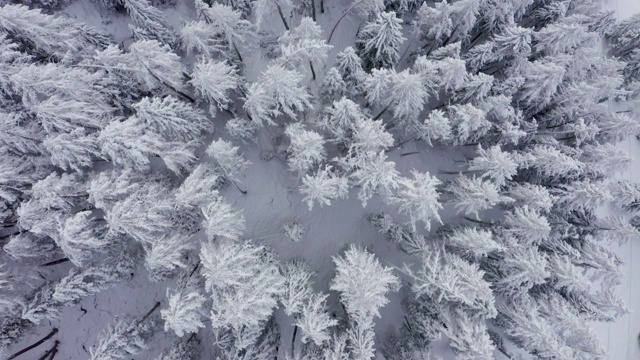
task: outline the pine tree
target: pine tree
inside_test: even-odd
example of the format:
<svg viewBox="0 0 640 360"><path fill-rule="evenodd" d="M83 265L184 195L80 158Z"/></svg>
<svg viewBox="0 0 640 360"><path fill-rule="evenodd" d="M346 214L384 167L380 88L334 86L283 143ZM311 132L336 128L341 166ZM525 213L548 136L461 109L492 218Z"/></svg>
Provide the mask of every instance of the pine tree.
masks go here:
<svg viewBox="0 0 640 360"><path fill-rule="evenodd" d="M432 48L439 46L444 39L450 36L453 29L451 14L452 9L446 0L441 2L435 3L435 7L430 7L427 3L423 3L417 13L414 22L413 22L414 34L420 34L423 40L429 43L435 43Z"/></svg>
<svg viewBox="0 0 640 360"><path fill-rule="evenodd" d="M164 328L165 331L173 330L180 337L190 333L197 333L198 329L205 326L201 319L204 315L203 306L205 299L202 295L196 292L188 292L185 290L179 290L171 292L167 288L168 308L160 310L161 316L165 323Z"/></svg>
<svg viewBox="0 0 640 360"><path fill-rule="evenodd" d="M307 130L299 123L295 123L290 125L286 128L285 133L290 139L287 161L290 169L301 176L309 171L316 165L322 163L326 156L326 151L324 148L324 138L319 134L313 131Z"/></svg>
<svg viewBox="0 0 640 360"><path fill-rule="evenodd" d="M311 211L316 200L321 207L325 205L329 206L335 200L339 198L345 198L348 196L349 186L347 178L340 176L333 170L331 166L327 166L318 170L315 175L305 174L302 179L302 184L300 187L300 193L304 196L303 201L305 201Z"/></svg>
<svg viewBox="0 0 640 360"><path fill-rule="evenodd" d="M514 200L500 194L495 184L491 182L483 180L474 176L471 178L461 175L459 175L447 186L446 190L451 196L448 202L452 203L458 213L462 213L479 218L479 212L492 208L500 203L508 203Z"/></svg>
<svg viewBox="0 0 640 360"><path fill-rule="evenodd" d="M464 311L458 310L454 314L450 314L444 332L450 339L449 344L454 350L457 359L474 360L486 359L487 360L494 359L493 353L494 347L489 335L487 326L484 321L480 321L469 316Z"/></svg>
<svg viewBox="0 0 640 360"><path fill-rule="evenodd" d="M613 198L613 202L622 209L631 212L640 209L640 186L634 182L626 180L620 180L622 181L613 182L608 186Z"/></svg>
<svg viewBox="0 0 640 360"><path fill-rule="evenodd" d="M328 332L329 328L337 325L338 321L334 319L327 313L326 306L326 300L328 295L314 294L308 297L307 301L303 304L300 312L301 314L295 324L302 330L302 341L304 345L310 340L318 346L321 346L331 338Z"/></svg>
<svg viewBox="0 0 640 360"><path fill-rule="evenodd" d="M225 62L217 62L202 58L194 67L189 83L194 87L196 94L209 103L210 113L215 113L215 109L214 105L223 110L228 108L230 100L229 93L238 89L240 83L237 71L235 67Z"/></svg>
<svg viewBox="0 0 640 360"><path fill-rule="evenodd" d="M450 248L454 252L466 258L478 260L490 254L500 252L505 250L505 248L493 239L493 235L490 231L469 227L460 228L456 227L445 234L447 248Z"/></svg>
<svg viewBox="0 0 640 360"><path fill-rule="evenodd" d="M240 181L239 177L251 163L245 159L242 153L239 153L239 147L235 147L231 143L221 139L218 139L210 144L206 151L207 155L213 159L223 175L229 180L235 183Z"/></svg>
<svg viewBox="0 0 640 360"><path fill-rule="evenodd" d="M365 25L358 35L357 48L360 56L371 64L371 67L378 68L388 68L394 66L400 60L400 46L405 39L402 34L401 29L401 20L397 18L395 12L383 12L376 15L376 20Z"/></svg>
<svg viewBox="0 0 640 360"><path fill-rule="evenodd" d="M445 116L445 113L439 110L434 110L429 113L429 115L424 121L418 129L419 132L418 137L426 142L429 146L433 146L433 142L436 141L446 142L450 139L452 131L449 121Z"/></svg>
<svg viewBox="0 0 640 360"><path fill-rule="evenodd" d="M209 238L213 239L216 237L223 237L235 240L238 240L245 228L245 223L244 218L240 212L236 211L227 203L220 199L216 199L203 208L203 212L204 216L203 225Z"/></svg>
<svg viewBox="0 0 640 360"><path fill-rule="evenodd" d="M88 133L84 128L77 128L68 133L60 133L52 136L48 136L41 144L51 156L50 157L52 164L64 170L74 170L81 173L87 168L91 167L94 162L102 159L97 140L97 134L93 133Z"/></svg>
<svg viewBox="0 0 640 360"><path fill-rule="evenodd" d="M320 92L320 96L323 102L327 104L332 103L335 99L339 99L346 95L347 90L347 86L340 73L336 67L331 67L326 73L322 83Z"/></svg>
<svg viewBox="0 0 640 360"><path fill-rule="evenodd" d="M506 248L501 258L497 260L494 265L498 272L499 276L493 281L496 292L503 294L507 297L513 299L524 294L536 285L541 285L546 283L548 278L552 275L549 269L548 260L548 256L539 251L535 246L515 244Z"/></svg>
<svg viewBox="0 0 640 360"><path fill-rule="evenodd" d="M326 60L328 53L334 46L327 45L323 37L321 28L310 18L304 17L296 28L286 32L277 40L280 43L281 57L280 61L304 69L308 63L312 75L312 79L316 80L316 73L313 64L323 64Z"/></svg>
<svg viewBox="0 0 640 360"><path fill-rule="evenodd" d="M284 311L287 316L292 316L301 312L305 302L311 295L313 291L312 286L312 279L315 275L308 264L301 260L297 259L293 259L284 263L281 267L281 271L285 279L285 286L283 294L280 300L284 307Z"/></svg>
<svg viewBox="0 0 640 360"><path fill-rule="evenodd" d="M129 48L129 52L125 58L133 69L129 69L131 76L135 77L139 83L144 84L145 88L149 91L157 90L166 87L179 94L183 86L183 77L186 72L185 68L180 59L169 47L155 40L141 40L133 43Z"/></svg>
<svg viewBox="0 0 640 360"><path fill-rule="evenodd" d="M186 235L179 233L175 233L161 236L155 239L152 242L144 244L145 252L145 266L149 272L151 280L161 280L175 274L177 270L184 269L188 267L186 260L187 256L195 247L190 235Z"/></svg>
<svg viewBox="0 0 640 360"><path fill-rule="evenodd" d="M358 104L343 96L340 100L335 100L330 108L325 110L325 115L320 124L322 128L332 134L337 142L342 143L348 142L352 134L354 128L356 128L358 121L364 118L364 116Z"/></svg>
<svg viewBox="0 0 640 360"><path fill-rule="evenodd" d="M358 55L353 47L349 46L336 55L335 65L347 86L347 95L352 98L359 96L363 91L363 84L366 74L362 67L362 60Z"/></svg>
<svg viewBox="0 0 640 360"><path fill-rule="evenodd" d="M114 261L114 263L107 263L96 266L92 266L82 269L75 268L70 270L68 275L61 279L59 283L55 285L54 291L52 295L52 299L59 303L69 306L78 302L85 297L90 296L114 286L120 282L128 278L133 270L134 263L132 258L125 256L124 258Z"/></svg>
<svg viewBox="0 0 640 360"><path fill-rule="evenodd" d="M205 289L212 294L212 301L211 323L213 329L228 327L238 330L245 326L249 327L258 325L269 318L277 304L278 299L284 291L285 279L279 272L275 259L265 254L266 249L248 242L240 243L225 239L221 239L214 244L210 242L203 244L200 256L202 265L201 272L205 279Z"/></svg>
<svg viewBox="0 0 640 360"><path fill-rule="evenodd" d="M397 277L393 275L391 269L383 267L372 254L355 246L351 245L343 256L333 258L336 268L336 275L331 284L330 289L341 293L340 298L350 316L360 324L364 324L380 316L379 309L389 302L385 296L388 291L396 291L399 284Z"/></svg>
<svg viewBox="0 0 640 360"><path fill-rule="evenodd" d="M561 66L557 65L550 61L538 60L526 66L524 75L526 80L517 98L526 106L544 106L550 103L558 88L565 74L565 69Z"/></svg>
<svg viewBox="0 0 640 360"><path fill-rule="evenodd" d="M244 15L250 11L247 0L232 0L225 4L214 3L210 5L206 5L202 0L196 0L196 9L199 19L200 19L211 25L212 34L217 38L221 37L225 39L227 52L233 51L241 63L243 60L239 49L244 48L248 48L255 35L255 27ZM243 6L247 7L246 11L240 10L240 2L247 1Z"/></svg>
<svg viewBox="0 0 640 360"><path fill-rule="evenodd" d="M447 117L449 120L453 130L452 137L453 145L458 146L477 141L490 130L491 124L486 118L486 115L484 111L470 104L466 104L462 105L452 105L447 108Z"/></svg>
<svg viewBox="0 0 640 360"><path fill-rule="evenodd" d="M559 54L569 53L573 50L580 47L590 47L597 41L598 37L595 33L589 32L587 28L579 24L565 23L553 23L548 25L536 32L534 38L536 42L535 48L537 52L552 56Z"/></svg>
<svg viewBox="0 0 640 360"><path fill-rule="evenodd" d="M170 140L181 141L198 140L202 138L202 133L206 131L210 131L212 127L203 112L172 96L168 96L163 98L153 97L146 97L132 106L136 111L136 117L144 123L155 132Z"/></svg>
<svg viewBox="0 0 640 360"><path fill-rule="evenodd" d="M178 203L188 208L198 207L202 207L218 198L219 194L217 190L220 187L222 180L214 165L210 163L200 163L189 175L175 191L175 198Z"/></svg>
<svg viewBox="0 0 640 360"><path fill-rule="evenodd" d="M407 179L401 178L398 182L400 188L395 196L390 201L399 206L399 212L409 216L410 221L413 231L416 231L416 223L421 220L425 225L425 229L430 230L431 226L431 220L436 220L442 224L438 211L443 208L439 201L439 195L436 188L441 185L441 181L436 178L431 176L428 172L422 173L412 170L413 179Z"/></svg>
<svg viewBox="0 0 640 360"><path fill-rule="evenodd" d="M513 155L507 152L503 152L499 145L493 146L486 150L480 145L478 148L476 157L469 162L469 171L481 171L481 178L490 178L496 185L500 187L504 185L506 181L510 181L517 172L518 164Z"/></svg>
<svg viewBox="0 0 640 360"><path fill-rule="evenodd" d="M161 354L156 360L194 360L199 353L198 348L199 340L195 334L186 339L181 339L174 343Z"/></svg>
<svg viewBox="0 0 640 360"><path fill-rule="evenodd" d="M180 30L180 38L181 48L187 52L187 54L199 54L206 58L211 58L218 54L225 55L226 53L226 49L220 38L216 36L215 30L212 25L202 21L191 21L184 24Z"/></svg>
<svg viewBox="0 0 640 360"><path fill-rule="evenodd" d="M170 46L175 45L176 40L175 35L171 27L167 24L167 20L163 13L158 9L151 5L150 0L124 0L123 3L134 24L150 34L152 38L146 38L143 40L152 40L154 39Z"/></svg>
<svg viewBox="0 0 640 360"><path fill-rule="evenodd" d="M149 344L151 337L155 331L155 320L152 318L137 320L139 319L124 317L116 320L114 324L109 327L99 335L97 346L90 349L90 360L97 360L125 359L139 354L149 348Z"/></svg>
<svg viewBox="0 0 640 360"><path fill-rule="evenodd" d="M113 239L107 237L107 227L101 219L93 217L91 211L81 211L68 218L59 225L59 238L57 242L63 252L69 259L73 263L77 266L82 266L90 263L95 260L97 255L109 253L114 247Z"/></svg>
<svg viewBox="0 0 640 360"><path fill-rule="evenodd" d="M368 153L359 157L348 159L345 163L346 167L350 168L355 170L348 176L360 189L358 193L358 198L362 203L364 207L375 192L384 196L389 196L392 192L392 190L398 188L398 182L399 174L395 168L395 162L387 161L387 157L384 151L376 153Z"/></svg>
<svg viewBox="0 0 640 360"><path fill-rule="evenodd" d="M546 238L550 235L551 227L547 219L534 209L530 209L526 204L522 207L517 207L512 211L505 214L505 219L504 223L507 229L506 231L518 238L524 243L537 244L544 242Z"/></svg>
<svg viewBox="0 0 640 360"><path fill-rule="evenodd" d="M558 149L548 145L536 145L529 150L524 158L523 168L532 168L541 177L553 180L563 177L574 177L582 172L583 167L582 163L565 154Z"/></svg>

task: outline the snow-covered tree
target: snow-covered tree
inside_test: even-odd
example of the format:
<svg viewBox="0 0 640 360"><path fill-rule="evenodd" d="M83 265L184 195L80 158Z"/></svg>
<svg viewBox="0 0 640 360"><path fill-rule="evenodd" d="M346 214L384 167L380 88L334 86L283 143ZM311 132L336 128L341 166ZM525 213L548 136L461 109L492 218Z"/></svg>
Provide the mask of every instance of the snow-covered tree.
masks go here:
<svg viewBox="0 0 640 360"><path fill-rule="evenodd" d="M284 263L280 268L285 279L285 284L284 291L280 299L284 307L285 314L289 316L300 313L305 302L311 295L313 291L312 286L312 279L315 275L308 264L301 260L297 259L293 259Z"/></svg>
<svg viewBox="0 0 640 360"><path fill-rule="evenodd" d="M199 349L198 347L199 339L194 335L186 339L181 339L174 343L161 354L156 360L191 360L199 354Z"/></svg>
<svg viewBox="0 0 640 360"><path fill-rule="evenodd" d="M326 300L329 295L316 294L312 294L302 306L300 313L300 317L297 319L296 324L302 331L302 336L301 340L305 344L310 340L317 345L321 346L330 339L329 328L337 325L338 321L330 316L326 309Z"/></svg>
<svg viewBox="0 0 640 360"><path fill-rule="evenodd" d="M196 159L194 152L197 145L199 145L197 141L169 141L159 134L149 130L149 125L142 119L136 116L131 116L126 120L112 122L100 132L98 138L103 154L116 164L134 168L139 171L149 170L150 166L149 156L158 156L163 160L168 169L177 174L191 168Z"/></svg>
<svg viewBox="0 0 640 360"><path fill-rule="evenodd" d="M235 0L219 3L215 2L209 5L205 4L202 0L196 0L196 11L200 19L211 25L212 35L218 38L223 38L225 42L224 44L230 52L232 50L242 63L243 59L239 49L249 47L255 32L254 26L250 21L243 17L243 12L238 7L238 3L248 0L233 1Z"/></svg>
<svg viewBox="0 0 640 360"><path fill-rule="evenodd" d="M551 275L548 264L548 256L540 251L535 247L530 245L510 244L505 250L502 257L496 261L495 267L499 270L499 277L493 281L497 292L503 294L509 298L516 298L520 295L524 294L535 285L540 285L545 284L547 280Z"/></svg>
<svg viewBox="0 0 640 360"><path fill-rule="evenodd" d="M493 352L495 347L490 338L487 327L485 322L475 319L464 312L458 309L446 322L447 325L444 332L450 339L449 344L454 350L457 359L464 360L479 360L483 359L487 360L494 359Z"/></svg>
<svg viewBox="0 0 640 360"><path fill-rule="evenodd" d="M188 264L186 260L187 256L195 247L190 234L185 235L179 232L172 234L164 235L144 244L145 252L145 265L149 272L152 280L160 280L174 274L176 270L188 268Z"/></svg>
<svg viewBox="0 0 640 360"><path fill-rule="evenodd" d="M523 159L523 167L528 168L532 168L539 175L544 178L556 179L562 177L572 177L581 174L584 164L565 154L558 149L547 145L536 145L528 151Z"/></svg>
<svg viewBox="0 0 640 360"><path fill-rule="evenodd" d="M124 359L137 355L148 348L152 336L155 331L156 324L154 318L142 319L124 317L118 319L98 336L98 344L90 349L90 360L101 360Z"/></svg>
<svg viewBox="0 0 640 360"><path fill-rule="evenodd" d="M260 28L265 19L273 15L275 11L277 11L281 19L286 30L290 30L289 24L287 22L284 15L284 11L286 11L294 7L294 5L291 0L252 0L252 8L254 13L256 17L256 26Z"/></svg>
<svg viewBox="0 0 640 360"><path fill-rule="evenodd" d="M591 32L584 26L574 23L569 23L559 22L549 24L538 31L534 33L535 45L536 51L551 56L559 54L571 53L575 48L593 46L599 37L595 33Z"/></svg>
<svg viewBox="0 0 640 360"><path fill-rule="evenodd" d="M239 79L237 69L226 62L218 62L203 58L194 66L189 83L193 86L197 94L208 102L210 106L210 112L215 113L214 105L222 109L227 109L230 100L229 96L229 92L235 91L239 86Z"/></svg>
<svg viewBox="0 0 640 360"><path fill-rule="evenodd" d="M320 95L321 98L324 103L330 103L334 101L334 99L339 99L346 95L347 90L347 86L340 73L336 67L332 67L326 72L321 86Z"/></svg>
<svg viewBox="0 0 640 360"><path fill-rule="evenodd" d="M621 180L616 182L612 182L608 187L612 195L614 204L624 210L633 211L640 209L640 185L634 182L627 180Z"/></svg>
<svg viewBox="0 0 640 360"><path fill-rule="evenodd" d="M527 65L524 76L526 80L517 98L526 106L544 106L550 103L552 98L555 94L565 74L565 68L550 61L539 60Z"/></svg>
<svg viewBox="0 0 640 360"><path fill-rule="evenodd" d="M106 237L107 229L106 224L100 219L93 217L91 211L81 211L68 218L59 225L59 239L56 241L64 253L76 266L82 266L90 263L96 259L96 255L108 253L113 247L113 239Z"/></svg>
<svg viewBox="0 0 640 360"><path fill-rule="evenodd" d="M400 46L405 39L402 33L401 19L397 18L395 12L383 12L377 14L375 21L367 23L358 35L357 48L360 56L371 64L371 67L378 68L388 68L394 66L400 60Z"/></svg>
<svg viewBox="0 0 640 360"><path fill-rule="evenodd" d="M201 319L205 316L203 305L206 299L200 294L196 292L189 292L185 290L179 290L171 292L167 288L168 308L160 310L161 316L165 323L164 328L165 331L173 330L180 337L189 333L197 333L198 329L205 326Z"/></svg>
<svg viewBox="0 0 640 360"><path fill-rule="evenodd" d="M187 52L187 54L199 54L206 58L210 58L225 53L225 49L220 40L216 35L213 26L203 21L191 21L184 24L180 30L180 38L181 48Z"/></svg>
<svg viewBox="0 0 640 360"><path fill-rule="evenodd" d="M395 167L395 162L391 161L387 161L387 156L383 150L378 153L373 153L369 154L362 159L357 157L346 160L347 167L355 169L349 176L356 185L360 187L358 194L358 198L362 203L365 207L368 200L376 193L388 196L392 193L392 190L398 188L398 182L399 174Z"/></svg>
<svg viewBox="0 0 640 360"><path fill-rule="evenodd" d="M501 187L516 174L518 167L517 161L511 153L502 151L501 147L497 145L493 146L486 150L480 145L478 148L476 157L469 162L469 170L481 172L481 178L490 178L497 186Z"/></svg>
<svg viewBox="0 0 640 360"><path fill-rule="evenodd" d="M547 219L543 216L535 209L529 208L526 204L522 207L517 207L512 211L505 214L504 224L507 229L506 231L519 238L521 242L525 243L538 244L544 241L549 235L551 231L551 227Z"/></svg>
<svg viewBox="0 0 640 360"><path fill-rule="evenodd" d="M413 170L412 173L413 179L400 178L398 181L399 189L396 195L391 198L392 203L399 205L399 212L409 216L410 222L413 229L415 232L417 221L423 222L428 231L431 227L431 219L442 223L438 211L443 208L439 201L439 196L437 188L442 182L435 177L432 177L428 172L423 173Z"/></svg>
<svg viewBox="0 0 640 360"><path fill-rule="evenodd" d="M487 133L492 125L486 118L486 113L482 110L470 104L466 104L462 105L452 105L447 108L447 117L451 125L452 130L452 141L455 146L463 145L468 143L478 141L481 137Z"/></svg>
<svg viewBox="0 0 640 360"><path fill-rule="evenodd" d="M145 34L149 34L151 36L145 36L143 40L151 40L155 39L170 46L174 45L176 41L176 38L172 28L167 23L167 19L161 10L153 6L149 0L125 0L123 2L124 6L136 27L140 28Z"/></svg>
<svg viewBox="0 0 640 360"><path fill-rule="evenodd" d="M239 152L239 147L235 147L232 143L219 139L210 144L206 151L207 155L214 159L218 167L224 175L227 178L232 181L239 181L239 177L251 163L244 158L243 154Z"/></svg>
<svg viewBox="0 0 640 360"><path fill-rule="evenodd" d="M522 184L510 184L506 192L506 195L515 200L514 205L519 206L527 206L531 209L536 209L542 212L549 212L553 206L556 198L550 194L549 190L542 186L528 183L524 183Z"/></svg>
<svg viewBox="0 0 640 360"><path fill-rule="evenodd" d="M572 183L564 185L560 185L557 191L558 199L558 204L561 205L564 211L579 210L581 209L592 210L604 204L604 202L611 199L611 194L604 183L600 182L584 180L585 181L576 181Z"/></svg>
<svg viewBox="0 0 640 360"><path fill-rule="evenodd" d="M120 282L129 278L134 266L134 259L128 256L126 256L121 259L116 260L112 263L107 263L88 267L83 269L75 268L70 270L68 275L63 278L55 285L52 299L68 306L76 303L84 297L94 295L101 291L112 287Z"/></svg>
<svg viewBox="0 0 640 360"><path fill-rule="evenodd" d="M316 73L313 64L323 64L327 57L328 53L334 46L328 45L324 39L321 28L310 18L304 17L296 28L284 33L279 39L281 54L281 61L304 69L308 63L313 77L316 80Z"/></svg>
<svg viewBox="0 0 640 360"><path fill-rule="evenodd" d="M448 202L452 203L458 212L467 215L471 215L478 219L479 212L492 208L500 203L506 203L514 201L506 196L501 195L495 184L489 181L486 181L474 176L470 178L466 176L459 175L447 186L446 190L450 195Z"/></svg>
<svg viewBox="0 0 640 360"><path fill-rule="evenodd" d="M149 91L161 89L168 86L172 91L180 91L183 87L183 78L186 71L184 64L180 61L180 57L171 51L168 45L164 45L155 40L142 40L134 42L129 48L129 52L123 60L127 61L132 68L126 68L132 76L134 76L139 83L143 84Z"/></svg>
<svg viewBox="0 0 640 360"><path fill-rule="evenodd" d="M503 251L505 248L493 239L493 235L490 231L469 227L460 228L456 227L445 235L447 247L452 249L456 253L464 257L468 257L472 259L479 259L491 253Z"/></svg>
<svg viewBox="0 0 640 360"><path fill-rule="evenodd" d="M258 82L252 84L247 91L246 100L244 107L247 111L253 121L260 125L266 121L269 125L274 123L271 118L280 115L282 112L292 118L296 118L296 112L302 111L312 107L310 100L310 94L303 85L304 76L297 71L292 69L288 69L281 65L277 64L271 64L267 68L260 76Z"/></svg>
<svg viewBox="0 0 640 360"><path fill-rule="evenodd" d="M627 152L610 143L599 145L591 145L583 147L582 162L587 165L586 169L591 172L593 172L608 176L608 175L615 174L626 171L631 163L632 159Z"/></svg>
<svg viewBox="0 0 640 360"><path fill-rule="evenodd" d="M334 100L332 106L325 110L325 115L322 120L321 124L322 128L329 132L334 136L336 141L341 142L347 142L353 131L357 126L358 120L364 118L364 116L358 104L343 96L340 100Z"/></svg>
<svg viewBox="0 0 640 360"><path fill-rule="evenodd" d="M424 85L420 74L408 70L404 70L393 77L390 91L392 95L393 107L393 117L401 124L406 124L412 127L416 127L420 113L424 110L424 105L428 99L429 95Z"/></svg>
<svg viewBox="0 0 640 360"><path fill-rule="evenodd" d="M43 147L51 155L50 159L52 164L64 170L74 170L78 172L82 172L84 168L88 168L96 161L101 160L101 155L97 140L97 134L93 133L88 133L84 128L77 128L68 133L60 133L56 135L48 136L42 143Z"/></svg>
<svg viewBox="0 0 640 360"><path fill-rule="evenodd" d="M450 139L452 131L449 121L441 110L433 110L420 126L419 125L418 132L419 132L418 137L424 140L428 145L432 146L434 141L446 142Z"/></svg>
<svg viewBox="0 0 640 360"><path fill-rule="evenodd" d="M355 97L363 93L363 84L366 74L362 67L362 60L358 55L353 47L349 46L336 55L335 65L347 87L347 93L349 97Z"/></svg>
<svg viewBox="0 0 640 360"><path fill-rule="evenodd" d="M244 326L251 327L256 326L269 318L277 304L278 299L284 291L285 279L280 273L275 259L266 253L266 249L262 246L254 245L250 242L240 243L225 239L221 239L215 243L208 242L203 245L200 255L202 267L201 272L205 279L205 289L212 294L212 301L211 324L214 329L230 327L237 330Z"/></svg>
<svg viewBox="0 0 640 360"><path fill-rule="evenodd" d="M244 218L239 211L235 211L229 204L218 198L207 205L203 209L204 218L203 225L209 238L212 239L220 236L235 240L239 239L245 228L245 223Z"/></svg>
<svg viewBox="0 0 640 360"><path fill-rule="evenodd" d="M453 25L451 15L452 9L447 1L444 1L435 3L435 7L431 7L424 1L416 14L416 17L413 22L414 34L420 34L423 39L429 43L435 43L435 47L436 47L449 36L453 30Z"/></svg>
<svg viewBox="0 0 640 360"><path fill-rule="evenodd" d="M316 201L320 206L329 205L335 200L339 198L347 198L349 187L347 178L341 176L335 173L330 165L318 170L315 175L305 174L302 179L302 184L300 187L300 193L304 196L303 200L308 204L310 212L313 208Z"/></svg>
<svg viewBox="0 0 640 360"><path fill-rule="evenodd" d="M372 322L371 321L367 322L362 321L352 325L347 331L349 341L347 347L352 358L356 360L369 360L373 359L375 355L374 342L374 337L375 335Z"/></svg>
<svg viewBox="0 0 640 360"><path fill-rule="evenodd" d="M202 207L218 198L219 194L217 189L220 185L222 180L214 165L210 163L200 163L189 175L176 190L174 194L177 202L187 207Z"/></svg>
<svg viewBox="0 0 640 360"><path fill-rule="evenodd" d="M289 167L292 171L302 175L306 173L316 165L321 163L325 159L326 151L324 148L324 138L319 134L313 131L307 130L299 123L295 123L290 125L286 128L285 133L290 139L290 144L288 150L289 155L287 160Z"/></svg>
<svg viewBox="0 0 640 360"><path fill-rule="evenodd" d="M385 296L388 291L397 291L399 281L390 268L384 268L373 255L367 251L351 245L344 255L333 258L336 268L336 275L331 284L330 289L340 292L340 297L348 312L358 323L365 323L380 315L378 310L389 302Z"/></svg>
<svg viewBox="0 0 640 360"><path fill-rule="evenodd" d="M205 131L211 131L212 127L203 112L187 103L179 100L171 95L163 98L153 97L146 97L132 106L136 111L136 117L158 133L171 140L182 141L196 140L202 138L201 133Z"/></svg>

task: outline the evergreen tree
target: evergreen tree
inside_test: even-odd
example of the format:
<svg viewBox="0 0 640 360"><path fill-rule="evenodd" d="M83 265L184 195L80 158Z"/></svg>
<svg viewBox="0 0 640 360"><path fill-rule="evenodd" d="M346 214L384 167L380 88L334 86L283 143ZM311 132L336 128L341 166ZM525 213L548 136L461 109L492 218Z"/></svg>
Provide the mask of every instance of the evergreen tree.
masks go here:
<svg viewBox="0 0 640 360"><path fill-rule="evenodd" d="M405 39L401 31L401 20L397 18L395 12L385 12L376 14L376 20L365 25L358 35L357 47L360 57L369 62L370 67L379 68L388 68L394 66L400 60L400 46Z"/></svg>
<svg viewBox="0 0 640 360"><path fill-rule="evenodd" d="M202 295L196 292L188 292L184 290L179 290L171 292L167 288L167 297L169 300L169 308L161 310L161 316L165 323L164 327L165 331L173 330L180 337L187 333L197 333L198 329L205 326L201 319L204 315L203 306L205 299Z"/></svg>
<svg viewBox="0 0 640 360"><path fill-rule="evenodd" d="M310 212L312 210L316 200L320 206L329 205L335 200L339 198L346 198L348 195L349 185L347 179L335 173L330 165L318 170L314 176L305 174L302 179L302 184L300 187L300 193L306 196L303 199L309 207Z"/></svg>
<svg viewBox="0 0 640 360"><path fill-rule="evenodd" d="M152 36L147 37L145 36L144 40L152 40L154 39L170 46L174 45L176 41L175 35L171 27L167 24L167 20L163 13L158 9L151 5L150 0L124 0L123 3L134 24L145 32Z"/></svg>
<svg viewBox="0 0 640 360"><path fill-rule="evenodd" d="M323 161L326 155L324 147L324 140L321 135L313 131L305 130L301 124L296 123L288 126L284 133L290 138L290 143L288 151L289 155L287 160L290 170L301 175L305 174L315 166Z"/></svg>
<svg viewBox="0 0 640 360"><path fill-rule="evenodd" d="M401 178L398 182L400 188L395 196L390 200L394 203L398 205L400 212L409 216L413 231L416 231L416 222L422 221L428 231L431 227L431 220L433 219L443 224L437 211L443 208L439 201L439 195L436 188L442 183L436 178L431 176L428 172L424 173L420 173L414 170L412 173L413 179L405 179Z"/></svg>
<svg viewBox="0 0 640 360"><path fill-rule="evenodd" d="M297 27L284 33L278 40L280 44L281 56L281 61L298 67L304 69L308 63L314 80L316 79L316 73L313 64L323 64L327 57L328 53L334 46L327 45L323 37L321 28L311 18L305 17L301 21Z"/></svg>
<svg viewBox="0 0 640 360"><path fill-rule="evenodd" d="M199 96L204 99L209 103L211 113L215 113L215 109L214 105L221 109L227 109L230 101L229 92L234 91L239 88L239 80L236 68L228 63L211 61L203 58L195 65L189 82L194 88Z"/></svg>

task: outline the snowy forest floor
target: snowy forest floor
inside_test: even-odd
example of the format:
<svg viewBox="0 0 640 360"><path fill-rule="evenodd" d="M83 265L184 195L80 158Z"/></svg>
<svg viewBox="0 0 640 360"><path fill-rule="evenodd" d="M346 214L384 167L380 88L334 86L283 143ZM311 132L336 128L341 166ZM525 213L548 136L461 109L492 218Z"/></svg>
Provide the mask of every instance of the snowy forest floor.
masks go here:
<svg viewBox="0 0 640 360"><path fill-rule="evenodd" d="M222 194L229 203L242 210L247 222L245 237L272 247L283 260L299 257L307 261L318 274L315 286L317 290L327 291L329 282L334 274L333 256L340 254L348 244L354 243L366 247L380 258L384 265L402 266L405 256L367 221L367 214L384 211L398 216L380 200L374 197L364 209L353 190L348 199L338 201L329 207L315 207L312 214L298 192L299 180L288 170L286 164L276 157L268 161L262 160L264 152L275 151L272 134L263 133L256 143L242 146L241 150L251 163L242 180L242 185L248 192L245 196L231 185ZM97 335L113 321L114 316L127 314L137 316L146 313L157 301L164 301L167 283L154 283L149 281L143 269L130 281L86 299L76 306L66 308L57 324L41 326L13 348L19 349L48 333L51 327L58 327L60 345L56 360L70 360L89 358L88 348L96 344ZM613 249L625 263L625 278L617 293L626 301L632 312L612 323L594 325L611 360L640 359L640 347L637 340L640 329L640 278L640 246L628 241L627 245ZM450 149L429 148L425 144L411 142L389 154L399 172L406 176L412 169L428 171L442 179L447 178L438 171L456 171L456 160L464 159L464 154L451 154ZM125 20L116 18L109 24L103 25L99 14L89 0L78 0L65 11L90 25L106 28L123 41L129 36ZM402 321L399 292L390 295L390 303L381 310L381 318L376 321L376 345L380 348L388 331L397 329ZM334 46L328 61L337 53L353 43L358 24L357 20L347 20L340 25L332 42ZM635 160L625 177L640 182L640 141L632 138L619 145L626 147ZM173 342L175 334L159 331L156 335L152 348L140 355L139 359L152 359ZM319 14L318 22L327 33L343 11L339 1L327 1L326 14ZM640 11L640 0L609 0L612 7L622 19ZM168 18L177 26L181 20L195 15L189 13L193 7L189 0L179 0L176 8L168 10ZM282 228L285 223L296 221L305 227L306 232L301 241L296 243L286 238ZM256 52L247 61L247 76L251 81L265 66L268 59L260 58L260 52ZM279 309L277 315L282 337L282 344L289 344L293 330L292 321ZM206 329L202 329L203 359L213 359L211 342ZM451 208L446 207L440 216L446 224L462 221ZM71 265L57 265L50 277L58 277L67 273ZM284 29L276 14L267 26L279 33ZM48 345L42 346L21 358L36 360ZM331 310L339 308L337 296L333 293L328 302ZM216 129L223 129L226 118L221 114L215 121ZM225 137L224 130L219 130L213 135ZM282 346L280 360L288 349ZM453 355L442 354L446 360L453 359ZM403 135L393 134L398 141Z"/></svg>

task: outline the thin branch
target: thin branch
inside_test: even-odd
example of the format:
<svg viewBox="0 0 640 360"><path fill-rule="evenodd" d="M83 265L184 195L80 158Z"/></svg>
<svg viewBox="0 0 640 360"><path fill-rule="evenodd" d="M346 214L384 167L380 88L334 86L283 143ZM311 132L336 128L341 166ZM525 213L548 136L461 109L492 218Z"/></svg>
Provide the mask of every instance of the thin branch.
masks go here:
<svg viewBox="0 0 640 360"><path fill-rule="evenodd" d="M64 263L71 260L67 257L64 258L52 261L46 263L41 265L41 267L53 266L56 265Z"/></svg>
<svg viewBox="0 0 640 360"><path fill-rule="evenodd" d="M35 343L15 353L7 358L7 360L10 360L15 358L35 348L43 343L52 337L58 332L58 328L53 328L51 332L41 339Z"/></svg>

